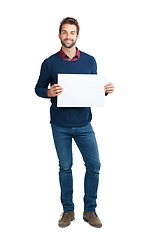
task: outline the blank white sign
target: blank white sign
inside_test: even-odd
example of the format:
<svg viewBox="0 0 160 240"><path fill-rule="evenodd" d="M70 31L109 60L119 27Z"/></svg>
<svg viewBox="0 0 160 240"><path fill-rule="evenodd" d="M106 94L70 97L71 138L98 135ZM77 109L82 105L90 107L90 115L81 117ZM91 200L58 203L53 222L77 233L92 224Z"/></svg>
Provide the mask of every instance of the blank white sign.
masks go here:
<svg viewBox="0 0 160 240"><path fill-rule="evenodd" d="M57 105L57 107L100 107L104 106L105 96L105 92L104 88L105 82L105 77L101 75L91 74L58 74L58 84L60 84L63 89L62 93L58 96Z"/></svg>

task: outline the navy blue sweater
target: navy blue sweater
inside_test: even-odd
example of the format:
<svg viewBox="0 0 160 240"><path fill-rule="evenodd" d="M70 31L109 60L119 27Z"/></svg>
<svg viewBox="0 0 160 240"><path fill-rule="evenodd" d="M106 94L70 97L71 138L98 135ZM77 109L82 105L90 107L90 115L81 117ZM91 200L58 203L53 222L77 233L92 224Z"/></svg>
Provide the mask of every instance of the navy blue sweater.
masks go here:
<svg viewBox="0 0 160 240"><path fill-rule="evenodd" d="M68 61L64 60L60 57L59 52L55 54L44 60L42 64L39 78L35 88L35 92L39 97L48 98L47 93L49 85L57 84L57 80L58 74L97 74L97 65L95 59L91 56L81 51L80 58L75 61ZM84 126L91 121L92 115L90 107L57 107L57 97L52 97L51 100L50 117L51 115L50 123L58 126L67 127L79 127Z"/></svg>

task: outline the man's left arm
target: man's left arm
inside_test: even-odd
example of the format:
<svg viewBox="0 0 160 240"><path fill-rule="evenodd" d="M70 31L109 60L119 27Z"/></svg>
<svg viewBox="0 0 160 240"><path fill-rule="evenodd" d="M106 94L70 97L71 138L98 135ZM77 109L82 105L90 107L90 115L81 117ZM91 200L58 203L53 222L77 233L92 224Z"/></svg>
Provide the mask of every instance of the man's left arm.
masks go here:
<svg viewBox="0 0 160 240"><path fill-rule="evenodd" d="M113 83L109 82L110 83L105 84L104 88L105 92L105 96L109 95L108 94L108 93L112 93L114 91L114 87ZM97 74L97 64L95 59L93 56L93 74Z"/></svg>

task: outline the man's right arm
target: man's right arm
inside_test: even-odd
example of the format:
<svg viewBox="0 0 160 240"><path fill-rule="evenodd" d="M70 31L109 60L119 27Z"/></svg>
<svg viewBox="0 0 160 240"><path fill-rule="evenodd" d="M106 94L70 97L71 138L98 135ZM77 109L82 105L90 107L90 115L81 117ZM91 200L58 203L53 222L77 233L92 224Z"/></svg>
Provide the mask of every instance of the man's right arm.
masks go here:
<svg viewBox="0 0 160 240"><path fill-rule="evenodd" d="M48 88L50 81L51 77L50 79L50 73L48 63L48 61L46 60L42 63L41 68L39 78L37 83L35 87L35 91L38 96L41 97L45 98L49 98L47 94L48 90L49 90Z"/></svg>
<svg viewBox="0 0 160 240"><path fill-rule="evenodd" d="M51 78L49 69L48 62L46 59L42 64L39 78L37 83L35 87L35 91L36 93L39 97L48 98L55 97L60 95L63 89L62 88L59 84L55 84L50 87L50 90L48 87Z"/></svg>

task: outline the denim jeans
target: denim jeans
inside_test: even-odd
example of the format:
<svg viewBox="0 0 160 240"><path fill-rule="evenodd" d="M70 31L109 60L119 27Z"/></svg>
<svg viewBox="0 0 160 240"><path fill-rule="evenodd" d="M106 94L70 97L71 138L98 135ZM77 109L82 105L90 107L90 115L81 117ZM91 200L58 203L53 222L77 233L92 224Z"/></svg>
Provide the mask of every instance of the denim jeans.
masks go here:
<svg viewBox="0 0 160 240"><path fill-rule="evenodd" d="M72 166L73 161L72 152L72 140L73 138L80 151L82 155L85 164L86 170L84 181L84 210L88 212L95 211L96 206L97 192L99 180L100 163L99 156L98 148L94 132L92 128L91 123L90 123L85 126L81 127L75 127L71 128L61 127L51 124L52 128L53 137L57 154L59 161L59 178L61 190L61 202L63 206L63 210L66 211L71 210L69 211L74 211L73 194L73 187Z"/></svg>

